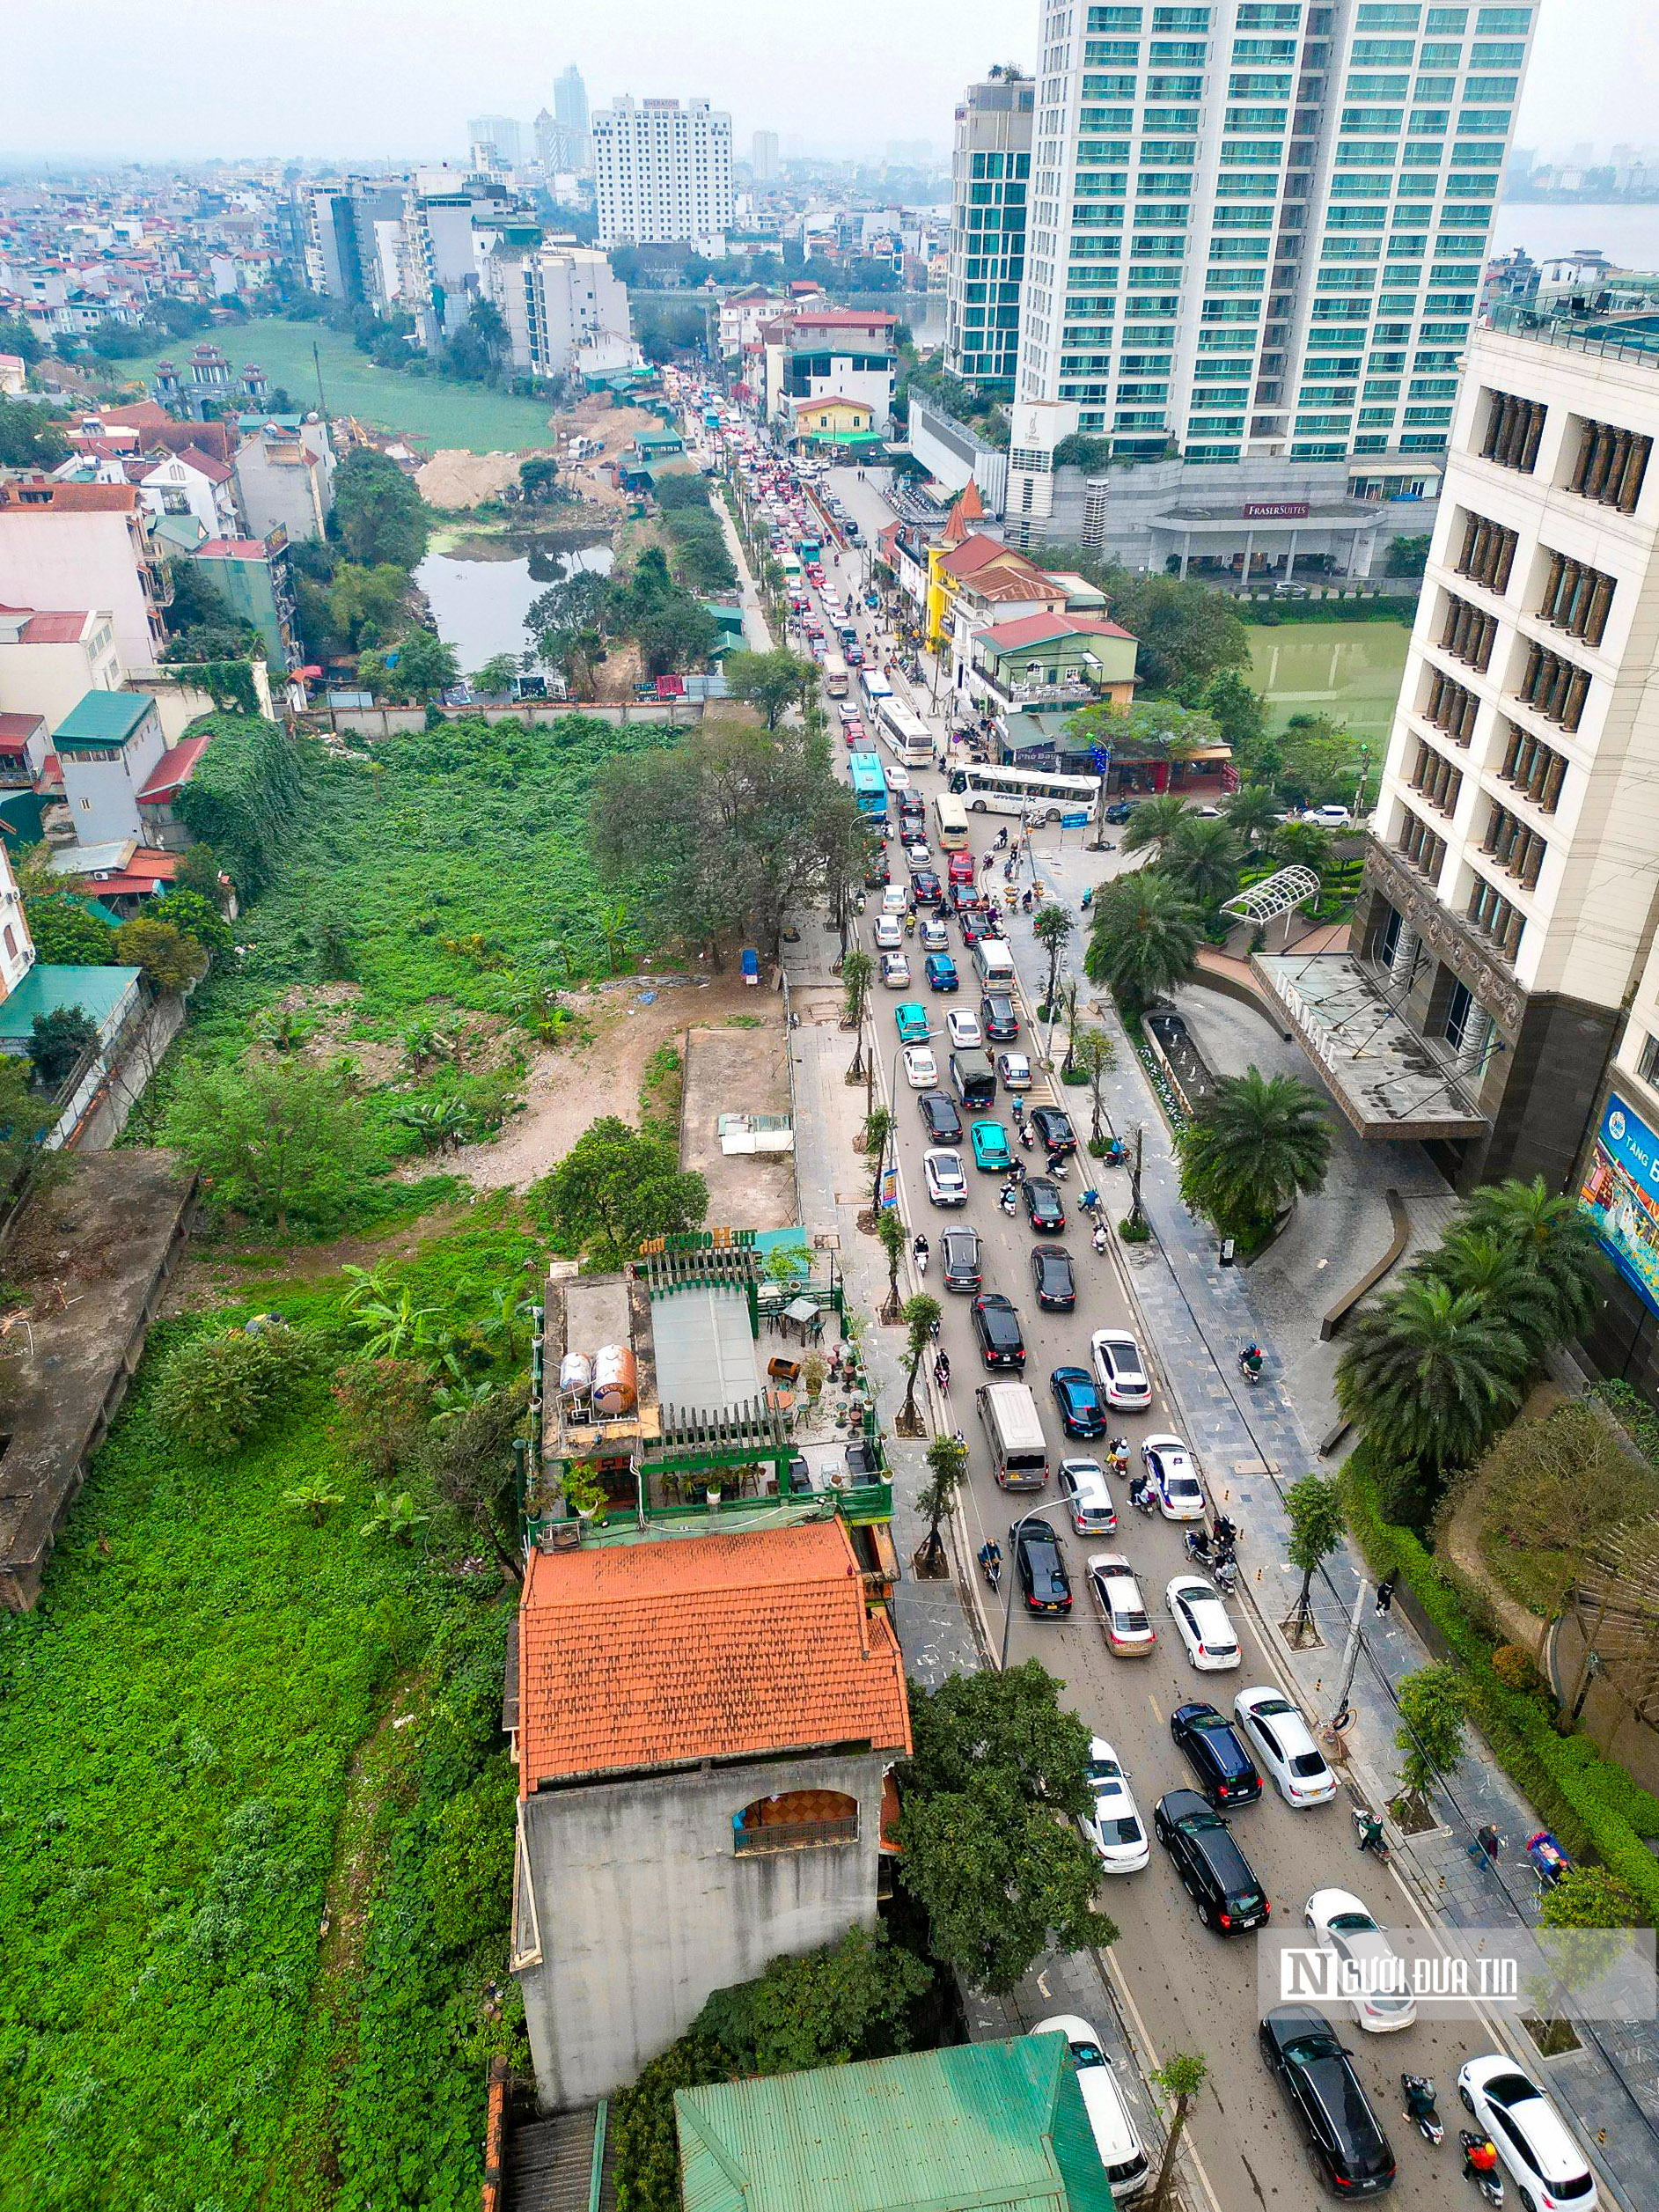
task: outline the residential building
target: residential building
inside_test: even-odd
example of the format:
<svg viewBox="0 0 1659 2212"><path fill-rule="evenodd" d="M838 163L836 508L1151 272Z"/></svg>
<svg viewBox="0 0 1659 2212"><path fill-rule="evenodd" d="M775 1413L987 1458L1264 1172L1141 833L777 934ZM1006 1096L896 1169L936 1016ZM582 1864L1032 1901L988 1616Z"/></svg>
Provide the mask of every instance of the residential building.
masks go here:
<svg viewBox="0 0 1659 2212"><path fill-rule="evenodd" d="M0 396L14 397L23 394L26 386L27 367L23 356L0 352Z"/></svg>
<svg viewBox="0 0 1659 2212"><path fill-rule="evenodd" d="M642 357L633 338L628 290L615 275L606 254L561 238L526 250L499 246L486 263L486 285L507 327L514 367L525 374L547 378L606 373L636 365Z"/></svg>
<svg viewBox="0 0 1659 2212"><path fill-rule="evenodd" d="M713 1990L754 1977L780 1953L803 1953L875 1922L888 1772L911 1746L902 1658L885 1609L870 1606L847 1527L839 1518L724 1533L713 1520L659 1540L530 1552L523 1590L509 1709L520 1785L511 1947L542 2105L572 2106L619 2090L686 2029Z"/></svg>
<svg viewBox="0 0 1659 2212"><path fill-rule="evenodd" d="M63 790L78 845L97 846L129 840L146 844L153 842L140 815L138 796L165 755L166 746L157 704L150 697L135 692L89 691L60 724L55 734L55 752L62 771Z"/></svg>
<svg viewBox="0 0 1659 2212"><path fill-rule="evenodd" d="M233 616L249 622L259 631L269 666L284 673L297 665L300 658L294 636L295 599L290 571L286 534L280 525L266 537L216 538L196 546L191 555L206 581L225 603Z"/></svg>
<svg viewBox="0 0 1659 2212"><path fill-rule="evenodd" d="M490 115L470 120L466 127L470 148L475 151L485 149L490 156L489 167L504 172L517 171L522 165L522 146L520 127L517 121L504 116Z"/></svg>
<svg viewBox="0 0 1659 2212"><path fill-rule="evenodd" d="M147 464L136 464L140 471L134 479L146 503L157 516L193 514L209 537L238 530L243 521L237 497L237 481L233 468L198 448L191 445Z"/></svg>
<svg viewBox="0 0 1659 2212"><path fill-rule="evenodd" d="M999 717L1103 703L1127 706L1133 702L1137 646L1134 636L1104 616L1041 613L986 627L972 636L965 691L971 702Z"/></svg>
<svg viewBox="0 0 1659 2212"><path fill-rule="evenodd" d="M1002 76L969 85L955 113L943 365L953 374L988 392L1011 396L1015 387L1021 288L1024 271L1027 209L1036 87L1028 80Z"/></svg>
<svg viewBox="0 0 1659 2212"><path fill-rule="evenodd" d="M885 312L812 306L764 326L760 336L764 346L764 406L768 421L787 422L792 401L833 396L866 404L877 434L885 437L890 430L897 371L896 317Z"/></svg>
<svg viewBox="0 0 1659 2212"><path fill-rule="evenodd" d="M384 245L378 263L382 305L399 305L415 319L419 343L430 352L467 321L473 300L481 289L483 259L500 246L532 248L541 239L541 227L532 208L499 181L440 167L418 169L405 195L397 237ZM395 254L395 275L388 265L388 252Z"/></svg>
<svg viewBox="0 0 1659 2212"><path fill-rule="evenodd" d="M675 2091L683 2212L800 2212L803 2206L834 2206L836 2212L972 2212L990 2203L1011 2212L1112 2212L1116 2200L1094 2135L1069 2047L1062 2034L968 2044L818 2070L740 2080Z"/></svg>
<svg viewBox="0 0 1659 2212"><path fill-rule="evenodd" d="M274 417L256 420L235 448L234 475L247 533L266 539L281 527L290 542L321 538L333 507L335 461L327 423L314 415L302 421ZM227 535L223 527L210 534Z"/></svg>
<svg viewBox="0 0 1659 2212"><path fill-rule="evenodd" d="M562 140L561 168L585 173L593 168L593 147L588 97L583 77L576 64L571 64L555 79L554 92L554 114Z"/></svg>
<svg viewBox="0 0 1659 2212"><path fill-rule="evenodd" d="M48 610L107 609L113 623L115 647L127 670L151 668L166 637L163 613L172 591L151 541L151 518L136 487L128 485L67 484L24 476L0 482L0 605Z"/></svg>
<svg viewBox="0 0 1659 2212"><path fill-rule="evenodd" d="M1201 7L1089 6L1045 0L1025 278L1018 339L1017 400L1009 508L1041 533L1055 448L1075 431L1108 441L1118 456L1318 460L1362 453L1402 466L1443 449L1490 238L1493 209L1533 28L1534 7L1380 5L1374 0L1215 0Z"/></svg>
<svg viewBox="0 0 1659 2212"><path fill-rule="evenodd" d="M0 713L42 717L49 737L90 689L120 690L128 672L116 642L114 618L110 611L85 609L43 610L0 605Z"/></svg>
<svg viewBox="0 0 1659 2212"><path fill-rule="evenodd" d="M776 183L781 173L779 136L774 131L758 130L752 133L751 163L754 181L758 184Z"/></svg>
<svg viewBox="0 0 1659 2212"><path fill-rule="evenodd" d="M787 434L797 447L834 449L844 455L851 450L857 453L883 443L874 429L874 409L868 401L833 393L817 398L798 398L790 402L786 422Z"/></svg>
<svg viewBox="0 0 1659 2212"><path fill-rule="evenodd" d="M27 974L34 959L34 950L24 911L20 892L10 860L4 849L0 847L0 1001L10 1000Z"/></svg>
<svg viewBox="0 0 1659 2212"><path fill-rule="evenodd" d="M1342 1111L1365 1138L1421 1137L1460 1189L1509 1175L1568 1182L1610 1062L1633 1118L1656 1114L1644 1088L1654 1010L1655 856L1659 853L1659 709L1651 682L1659 604L1659 354L1588 350L1574 326L1539 322L1527 333L1479 331L1469 349L1421 599L1396 712L1348 952L1313 960L1257 959Z"/></svg>
<svg viewBox="0 0 1659 2212"><path fill-rule="evenodd" d="M598 246L606 251L624 242L639 246L683 244L697 253L719 257L733 217L731 120L729 114L714 109L707 100L620 98L591 117L596 178Z"/></svg>

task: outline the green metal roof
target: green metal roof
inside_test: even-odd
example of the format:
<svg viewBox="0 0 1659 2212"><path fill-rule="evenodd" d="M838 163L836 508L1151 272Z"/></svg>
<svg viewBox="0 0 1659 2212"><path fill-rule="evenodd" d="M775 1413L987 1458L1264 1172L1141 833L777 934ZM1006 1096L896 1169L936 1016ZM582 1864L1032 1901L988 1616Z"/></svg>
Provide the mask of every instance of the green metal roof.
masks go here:
<svg viewBox="0 0 1659 2212"><path fill-rule="evenodd" d="M35 963L0 1005L0 1040L29 1040L34 1018L77 1005L104 1032L136 983L141 971L131 966L81 966Z"/></svg>
<svg viewBox="0 0 1659 2212"><path fill-rule="evenodd" d="M126 743L154 706L149 695L121 691L89 690L57 729L53 741L58 749L94 746L121 746Z"/></svg>
<svg viewBox="0 0 1659 2212"><path fill-rule="evenodd" d="M685 2212L968 2212L994 2206L1012 2212L1112 2212L1113 2202L1064 2038L1049 2035L964 2047L676 2092Z"/></svg>

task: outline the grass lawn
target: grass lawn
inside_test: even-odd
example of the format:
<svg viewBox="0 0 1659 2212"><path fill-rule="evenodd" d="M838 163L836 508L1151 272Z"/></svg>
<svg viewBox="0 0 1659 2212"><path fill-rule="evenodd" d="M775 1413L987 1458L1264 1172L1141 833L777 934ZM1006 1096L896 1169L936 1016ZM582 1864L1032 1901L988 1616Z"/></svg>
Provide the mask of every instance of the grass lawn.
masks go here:
<svg viewBox="0 0 1659 2212"><path fill-rule="evenodd" d="M420 378L378 367L349 338L322 324L271 318L209 334L238 369L250 360L263 367L273 385L283 386L301 411L317 407L317 386L312 342L320 356L325 395L331 413L353 415L371 426L426 441L433 449L457 448L480 453L545 449L550 445L548 405L434 376ZM113 364L117 372L149 382L158 359L187 360L195 340L185 339L134 362Z"/></svg>
<svg viewBox="0 0 1659 2212"><path fill-rule="evenodd" d="M1270 726L1281 727L1293 713L1326 715L1374 742L1387 739L1411 636L1408 625L1383 621L1345 623L1286 621L1272 626L1251 626L1252 683L1268 698Z"/></svg>

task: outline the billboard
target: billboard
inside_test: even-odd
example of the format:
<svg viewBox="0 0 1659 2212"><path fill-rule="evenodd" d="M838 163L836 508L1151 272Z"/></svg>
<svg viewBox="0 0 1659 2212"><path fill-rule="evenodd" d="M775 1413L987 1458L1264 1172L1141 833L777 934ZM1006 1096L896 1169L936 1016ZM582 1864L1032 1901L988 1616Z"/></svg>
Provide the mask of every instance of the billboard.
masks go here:
<svg viewBox="0 0 1659 2212"><path fill-rule="evenodd" d="M1659 1135L1615 1091L1608 1097L1580 1195L1582 1205L1589 1214L1615 1266L1655 1313L1659 1315Z"/></svg>

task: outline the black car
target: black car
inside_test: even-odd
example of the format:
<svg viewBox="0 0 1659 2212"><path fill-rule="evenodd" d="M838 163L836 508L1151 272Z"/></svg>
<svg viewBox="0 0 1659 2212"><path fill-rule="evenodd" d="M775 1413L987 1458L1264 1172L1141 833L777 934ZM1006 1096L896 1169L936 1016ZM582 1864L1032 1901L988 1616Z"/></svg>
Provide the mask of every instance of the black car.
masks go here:
<svg viewBox="0 0 1659 2212"><path fill-rule="evenodd" d="M1169 1852L1178 1877L1193 1900L1203 1922L1222 1935L1236 1936L1266 1924L1272 1911L1266 1894L1224 1820L1196 1792L1181 1789L1164 1795L1155 1810L1154 1831L1158 1841Z"/></svg>
<svg viewBox="0 0 1659 2212"><path fill-rule="evenodd" d="M1039 1145L1049 1153L1073 1154L1076 1150L1076 1137L1068 1116L1058 1108L1044 1106L1033 1109L1030 1116Z"/></svg>
<svg viewBox="0 0 1659 2212"><path fill-rule="evenodd" d="M915 869L912 877L912 891L918 905L939 906L943 900L943 892L938 876L930 866Z"/></svg>
<svg viewBox="0 0 1659 2212"><path fill-rule="evenodd" d="M975 1293L980 1289L982 1280L980 1241L977 1231L969 1226L948 1228L939 1238L943 1286L950 1292Z"/></svg>
<svg viewBox="0 0 1659 2212"><path fill-rule="evenodd" d="M1053 1531L1042 1520L1025 1520L1016 1524L1009 1532L1010 1547L1027 1613L1041 1615L1068 1614L1072 1606L1071 1588L1059 1541Z"/></svg>
<svg viewBox="0 0 1659 2212"><path fill-rule="evenodd" d="M1255 1802L1262 1795L1262 1778L1231 1722L1210 1703L1195 1701L1178 1707L1171 1716L1171 1728L1175 1745L1184 1753L1198 1777L1201 1790L1213 1807L1226 1808Z"/></svg>
<svg viewBox="0 0 1659 2212"><path fill-rule="evenodd" d="M1132 799L1125 799L1113 802L1105 810L1104 821L1111 825L1120 825L1127 822L1134 812L1138 801Z"/></svg>
<svg viewBox="0 0 1659 2212"><path fill-rule="evenodd" d="M1288 2004L1274 2008L1260 2021L1259 2036L1264 2061L1279 2082L1307 2138L1314 2161L1333 2191L1344 2196L1381 2194L1392 2187L1396 2169L1391 2146L1354 2069L1351 2055L1325 2017L1310 2005Z"/></svg>
<svg viewBox="0 0 1659 2212"><path fill-rule="evenodd" d="M918 828L925 828L925 808L920 800L913 797L907 797L899 802L899 816L901 826L907 828L914 825Z"/></svg>
<svg viewBox="0 0 1659 2212"><path fill-rule="evenodd" d="M1075 1306L1075 1283L1069 1255L1062 1246L1041 1243L1031 1249L1031 1273L1039 1307L1046 1311L1071 1312Z"/></svg>
<svg viewBox="0 0 1659 2212"><path fill-rule="evenodd" d="M973 1297L970 1314L986 1368L1024 1370L1026 1354L1017 1313L1009 1300L1000 1293L986 1292Z"/></svg>
<svg viewBox="0 0 1659 2212"><path fill-rule="evenodd" d="M871 889L885 886L891 880L891 871L885 850L874 847L867 856L866 872L864 879L866 887Z"/></svg>
<svg viewBox="0 0 1659 2212"><path fill-rule="evenodd" d="M1022 1182L1021 1190L1029 1222L1033 1228L1044 1233L1057 1234L1065 1228L1065 1214L1058 1186L1047 1177L1027 1177Z"/></svg>
<svg viewBox="0 0 1659 2212"><path fill-rule="evenodd" d="M981 995L980 1015L984 1033L988 1041L1007 1042L1017 1038L1019 1032L1018 1019L1011 995L1002 991L992 991Z"/></svg>
<svg viewBox="0 0 1659 2212"><path fill-rule="evenodd" d="M939 1090L919 1094L918 1105L928 1131L929 1143L936 1146L955 1146L962 1141L963 1129L957 1106L947 1094Z"/></svg>

